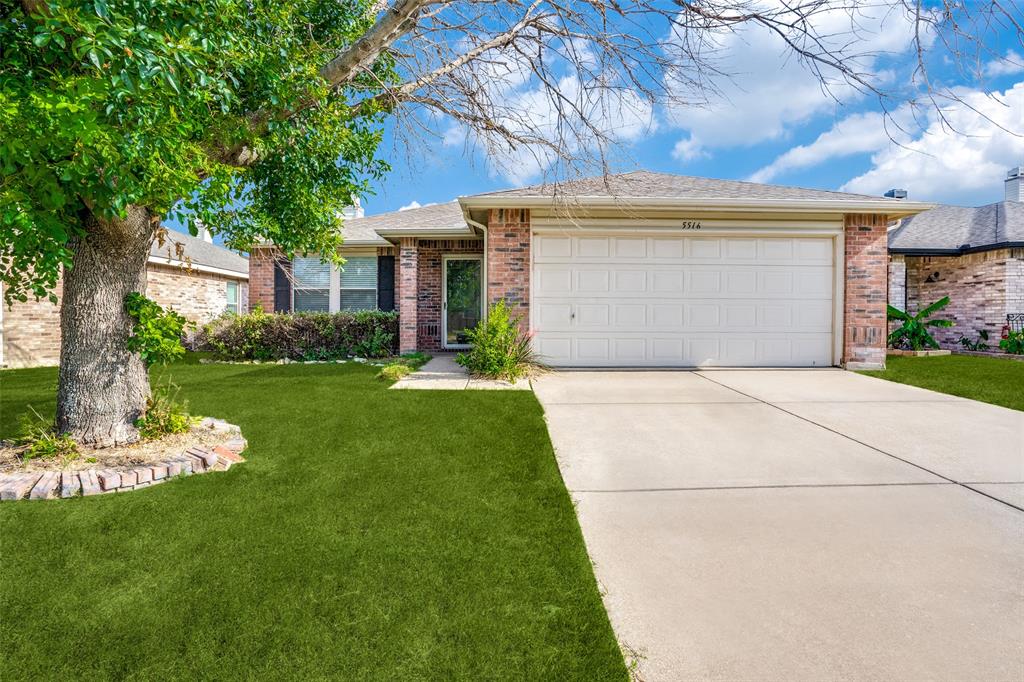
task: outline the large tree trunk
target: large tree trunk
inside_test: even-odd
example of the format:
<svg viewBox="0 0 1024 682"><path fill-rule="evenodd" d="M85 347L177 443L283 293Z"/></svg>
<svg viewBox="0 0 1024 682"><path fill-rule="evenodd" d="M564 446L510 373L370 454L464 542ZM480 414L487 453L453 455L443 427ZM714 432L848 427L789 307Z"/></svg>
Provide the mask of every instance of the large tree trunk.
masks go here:
<svg viewBox="0 0 1024 682"><path fill-rule="evenodd" d="M139 354L128 351L127 344L133 324L124 307L125 295L131 292L144 293L146 288L146 263L154 230L152 215L145 207L130 206L125 219L103 220L90 213L82 220L87 234L71 243L73 266L64 272L61 308L61 350L58 389L57 429L83 444L105 447L137 441L139 435L134 423L144 412L149 391L148 375Z"/></svg>

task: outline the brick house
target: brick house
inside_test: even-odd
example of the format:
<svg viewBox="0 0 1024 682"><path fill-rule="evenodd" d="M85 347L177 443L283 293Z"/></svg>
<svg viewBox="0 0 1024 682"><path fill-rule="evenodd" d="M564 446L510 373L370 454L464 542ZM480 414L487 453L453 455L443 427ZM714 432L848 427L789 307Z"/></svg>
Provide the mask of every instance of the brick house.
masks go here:
<svg viewBox="0 0 1024 682"><path fill-rule="evenodd" d="M1006 180L1004 201L977 207L939 206L891 225L889 236L889 300L894 307L914 312L948 295L952 302L939 315L954 321L954 327L934 329L934 336L944 348L958 347L961 334L976 340L979 330L986 330L990 337L989 345L994 347L1008 315L1024 312L1024 168L1010 170Z"/></svg>
<svg viewBox="0 0 1024 682"><path fill-rule="evenodd" d="M247 308L248 286L248 260L238 254L213 244L209 236L196 237L170 230L163 245L152 244L147 266L147 295L162 305L173 309L192 321L202 324L227 311L243 311ZM0 365L14 368L58 364L60 353L60 309L61 283L55 290L59 304L44 300L15 303L11 306L0 305Z"/></svg>
<svg viewBox="0 0 1024 682"><path fill-rule="evenodd" d="M250 304L276 310L335 310L374 308L399 311L401 351L465 348L465 330L484 317L487 306L504 298L520 316L542 358L552 366L584 367L805 366L881 367L885 360L887 276L886 234L890 221L923 211L931 205L890 198L637 171L619 175L461 197L459 201L344 221L346 266L332 269L313 256L286 261L271 244L254 250L250 259Z"/></svg>

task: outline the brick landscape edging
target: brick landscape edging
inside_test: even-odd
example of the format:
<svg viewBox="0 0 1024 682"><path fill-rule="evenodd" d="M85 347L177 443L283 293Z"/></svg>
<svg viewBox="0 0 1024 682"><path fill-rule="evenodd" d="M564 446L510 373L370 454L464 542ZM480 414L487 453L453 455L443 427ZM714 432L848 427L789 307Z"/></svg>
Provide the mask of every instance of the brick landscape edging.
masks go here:
<svg viewBox="0 0 1024 682"><path fill-rule="evenodd" d="M43 471L0 474L0 500L6 501L66 498L129 491L162 483L176 477L228 470L232 465L246 461L240 456L248 444L238 427L219 419L205 418L200 425L213 431L233 436L223 443L211 447L188 447L181 454L155 462L127 467L90 469L75 471Z"/></svg>

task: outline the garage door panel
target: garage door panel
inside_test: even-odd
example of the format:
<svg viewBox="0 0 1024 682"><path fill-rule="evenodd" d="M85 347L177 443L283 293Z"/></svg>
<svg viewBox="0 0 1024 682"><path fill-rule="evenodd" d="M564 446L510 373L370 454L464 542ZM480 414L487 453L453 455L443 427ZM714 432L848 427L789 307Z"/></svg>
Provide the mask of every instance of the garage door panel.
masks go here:
<svg viewBox="0 0 1024 682"><path fill-rule="evenodd" d="M553 239L535 251L533 304L536 348L546 362L556 366L829 366L832 359L833 293L832 238L581 236Z"/></svg>

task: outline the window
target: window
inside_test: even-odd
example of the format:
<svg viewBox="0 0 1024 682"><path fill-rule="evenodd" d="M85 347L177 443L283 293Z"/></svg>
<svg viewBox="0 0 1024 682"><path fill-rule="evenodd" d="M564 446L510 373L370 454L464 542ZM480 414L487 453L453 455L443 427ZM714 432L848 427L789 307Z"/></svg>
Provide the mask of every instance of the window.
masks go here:
<svg viewBox="0 0 1024 682"><path fill-rule="evenodd" d="M356 311L361 310L373 310L377 308L377 266L378 262L376 256L347 257L341 269L340 278L340 310Z"/></svg>
<svg viewBox="0 0 1024 682"><path fill-rule="evenodd" d="M322 262L319 257L298 257L293 261L292 272L294 280L293 307L294 311L328 312L330 301L330 286L331 266L327 263Z"/></svg>
<svg viewBox="0 0 1024 682"><path fill-rule="evenodd" d="M239 289L238 282L232 281L226 282L226 301L227 299L226 311L237 314L239 311Z"/></svg>

